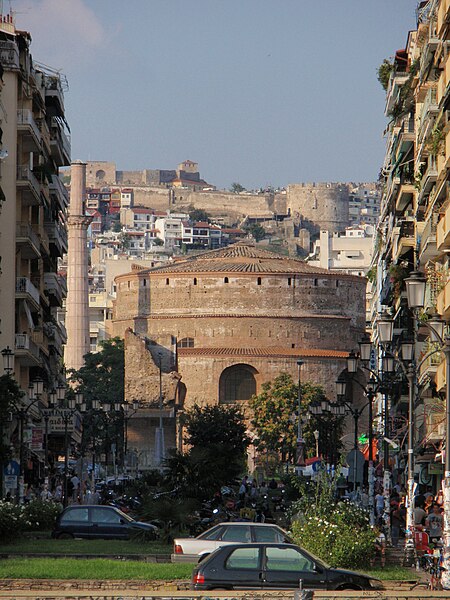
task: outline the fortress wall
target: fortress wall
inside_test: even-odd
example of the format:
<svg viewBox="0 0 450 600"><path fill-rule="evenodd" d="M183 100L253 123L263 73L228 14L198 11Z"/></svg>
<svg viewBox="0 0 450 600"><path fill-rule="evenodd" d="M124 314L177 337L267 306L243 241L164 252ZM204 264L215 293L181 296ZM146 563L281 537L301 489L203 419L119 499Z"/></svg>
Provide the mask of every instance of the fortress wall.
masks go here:
<svg viewBox="0 0 450 600"><path fill-rule="evenodd" d="M308 228L314 234L318 234L323 229L333 232L342 231L349 226L349 189L347 184L331 183L306 183L302 184L290 184L287 189L287 207L295 220L297 216L302 221L301 225Z"/></svg>

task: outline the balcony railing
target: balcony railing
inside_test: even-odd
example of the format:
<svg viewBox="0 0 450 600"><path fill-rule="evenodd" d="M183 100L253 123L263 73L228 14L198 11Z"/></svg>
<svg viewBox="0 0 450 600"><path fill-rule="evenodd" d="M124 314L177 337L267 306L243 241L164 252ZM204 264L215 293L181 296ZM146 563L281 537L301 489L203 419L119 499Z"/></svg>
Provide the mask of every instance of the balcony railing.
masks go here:
<svg viewBox="0 0 450 600"><path fill-rule="evenodd" d="M52 175L52 181L49 185L50 191L55 193L60 196L62 202L60 202L64 209L67 207L69 199L67 190L61 180L59 176L55 175Z"/></svg>
<svg viewBox="0 0 450 600"><path fill-rule="evenodd" d="M17 181L21 182L25 181L29 183L33 189L34 193L39 197L41 188L40 184L38 180L29 166L24 166L22 165L17 167Z"/></svg>
<svg viewBox="0 0 450 600"><path fill-rule="evenodd" d="M22 334L15 334L15 350L18 351L24 350L28 352L37 359L39 359L39 349L38 347L31 338L29 334L24 333Z"/></svg>
<svg viewBox="0 0 450 600"><path fill-rule="evenodd" d="M21 294L27 294L39 305L40 297L39 292L37 289L27 277L17 277L16 280L16 293Z"/></svg>
<svg viewBox="0 0 450 600"><path fill-rule="evenodd" d="M16 238L22 238L30 240L32 245L39 250L40 241L38 235L34 231L30 224L26 223L16 223Z"/></svg>
<svg viewBox="0 0 450 600"><path fill-rule="evenodd" d="M36 122L30 109L19 109L17 112L17 122L19 127L25 125L29 126L33 133L37 141L40 142L41 138L41 134L38 126Z"/></svg>
<svg viewBox="0 0 450 600"><path fill-rule="evenodd" d="M56 245L59 251L63 253L67 252L67 231L65 227L58 222L54 221L52 222L45 222L44 225L48 235L50 243Z"/></svg>

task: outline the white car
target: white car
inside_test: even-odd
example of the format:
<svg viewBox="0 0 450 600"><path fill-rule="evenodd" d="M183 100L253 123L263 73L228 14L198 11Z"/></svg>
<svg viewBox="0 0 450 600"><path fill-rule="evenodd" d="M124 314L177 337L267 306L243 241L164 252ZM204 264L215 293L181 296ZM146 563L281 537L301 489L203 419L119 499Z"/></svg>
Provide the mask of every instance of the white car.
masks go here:
<svg viewBox="0 0 450 600"><path fill-rule="evenodd" d="M174 539L174 551L171 557L171 562L188 562L195 563L199 562L219 547L226 545L240 543L293 543L287 533L277 525L271 524L247 522L225 522L217 525L204 532L195 538L180 538Z"/></svg>

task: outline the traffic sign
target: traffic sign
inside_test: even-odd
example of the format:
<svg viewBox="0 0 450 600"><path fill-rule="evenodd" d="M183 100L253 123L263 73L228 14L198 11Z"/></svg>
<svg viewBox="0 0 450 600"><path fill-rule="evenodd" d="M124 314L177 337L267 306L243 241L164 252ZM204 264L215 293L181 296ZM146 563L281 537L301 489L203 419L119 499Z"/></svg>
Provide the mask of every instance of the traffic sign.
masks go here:
<svg viewBox="0 0 450 600"><path fill-rule="evenodd" d="M10 476L18 476L20 472L20 466L18 462L14 460L10 460L5 466L3 472L5 477Z"/></svg>

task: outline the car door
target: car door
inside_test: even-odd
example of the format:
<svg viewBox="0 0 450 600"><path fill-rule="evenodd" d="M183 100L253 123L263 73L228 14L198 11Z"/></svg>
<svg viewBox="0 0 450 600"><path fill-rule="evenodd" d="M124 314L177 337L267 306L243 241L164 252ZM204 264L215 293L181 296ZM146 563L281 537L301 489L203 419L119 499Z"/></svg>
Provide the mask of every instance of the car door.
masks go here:
<svg viewBox="0 0 450 600"><path fill-rule="evenodd" d="M314 560L306 554L302 553L300 549L290 546L276 545L278 546L266 546L263 558L263 576L264 588L280 589L287 588L298 588L300 579L302 582L302 587L308 589L326 589L327 585L327 581L326 574L322 567L316 566Z"/></svg>
<svg viewBox="0 0 450 600"><path fill-rule="evenodd" d="M65 510L60 519L60 529L62 533L69 533L75 537L86 538L91 537L92 529L89 521L88 508L86 507L74 506L76 507L70 507Z"/></svg>
<svg viewBox="0 0 450 600"><path fill-rule="evenodd" d="M231 586L234 589L261 589L263 585L262 560L262 556L261 547L248 546L239 546L230 550L223 564L223 568L218 568L216 572L217 582L217 587L227 587Z"/></svg>
<svg viewBox="0 0 450 600"><path fill-rule="evenodd" d="M128 524L122 516L112 508L99 506L99 507L90 507L90 517L92 525L93 536L100 538L111 538L118 539L122 538L126 539L129 535L129 529Z"/></svg>

